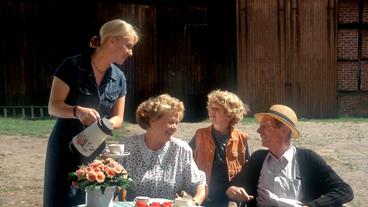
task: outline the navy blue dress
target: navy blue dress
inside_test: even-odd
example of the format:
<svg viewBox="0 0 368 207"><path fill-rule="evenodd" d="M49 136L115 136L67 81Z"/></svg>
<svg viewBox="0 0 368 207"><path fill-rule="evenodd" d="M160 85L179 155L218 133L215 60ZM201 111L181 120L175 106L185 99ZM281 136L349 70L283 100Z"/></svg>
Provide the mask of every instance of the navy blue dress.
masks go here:
<svg viewBox="0 0 368 207"><path fill-rule="evenodd" d="M95 159L105 148L105 142L90 157L85 157L76 150L71 149L69 145L73 137L85 128L78 119L73 119L57 118L56 123L50 135L47 150L45 167L44 188L44 206L50 207L61 206L66 207L81 204L85 202L85 194L81 190L77 190L71 187L71 183L68 180L69 173L76 170L81 164L88 163ZM126 79L123 73L117 66L112 64L106 73L99 87L97 87L91 64L91 52L67 58L62 63L56 70L54 75L64 81L70 87L70 91L65 101L66 104L92 108L98 111L101 117L110 117L111 110L117 100L126 95Z"/></svg>

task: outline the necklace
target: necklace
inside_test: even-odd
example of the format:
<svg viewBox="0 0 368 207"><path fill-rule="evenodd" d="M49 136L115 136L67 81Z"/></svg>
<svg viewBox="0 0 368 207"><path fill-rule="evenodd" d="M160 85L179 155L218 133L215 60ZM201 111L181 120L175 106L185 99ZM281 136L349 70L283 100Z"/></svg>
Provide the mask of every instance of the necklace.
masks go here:
<svg viewBox="0 0 368 207"><path fill-rule="evenodd" d="M100 69L96 66L96 64L92 59L92 70L95 78L96 84L98 87L100 84L101 83L106 71L102 70L98 70Z"/></svg>
<svg viewBox="0 0 368 207"><path fill-rule="evenodd" d="M92 66L94 73L98 73L99 74L104 75L106 71L101 69L99 69L99 66L98 68L94 60L90 61L92 62Z"/></svg>

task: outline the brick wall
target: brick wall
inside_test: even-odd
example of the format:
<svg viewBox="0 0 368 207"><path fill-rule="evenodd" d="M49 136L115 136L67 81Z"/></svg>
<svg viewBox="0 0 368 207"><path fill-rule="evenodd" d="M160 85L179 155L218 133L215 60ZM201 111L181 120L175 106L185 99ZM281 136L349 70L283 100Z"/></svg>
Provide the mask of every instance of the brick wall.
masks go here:
<svg viewBox="0 0 368 207"><path fill-rule="evenodd" d="M357 29L342 29L338 30L338 48L337 53L338 59L357 59L358 57L358 38L359 30Z"/></svg>
<svg viewBox="0 0 368 207"><path fill-rule="evenodd" d="M361 32L362 38L362 42L361 46L362 54L362 58L367 58L368 60L368 31L363 31Z"/></svg>
<svg viewBox="0 0 368 207"><path fill-rule="evenodd" d="M358 82L357 78L358 78L357 74L358 70L358 63L356 62L338 62L337 64L338 82L337 80L338 86L338 90L341 91L356 91L358 88Z"/></svg>
<svg viewBox="0 0 368 207"><path fill-rule="evenodd" d="M366 95L339 95L338 98L338 110L339 108L338 115L341 116L357 116L361 117L363 116L367 116L368 102L368 96Z"/></svg>
<svg viewBox="0 0 368 207"><path fill-rule="evenodd" d="M368 23L368 1L364 0L363 11L363 15L362 19L363 23Z"/></svg>
<svg viewBox="0 0 368 207"><path fill-rule="evenodd" d="M357 23L359 20L359 7L358 0L339 0L338 3L338 9L339 7L338 14L338 19L339 23Z"/></svg>
<svg viewBox="0 0 368 207"><path fill-rule="evenodd" d="M367 92L368 90L368 63L366 62L362 64L361 65L361 82L360 89L363 91Z"/></svg>
<svg viewBox="0 0 368 207"><path fill-rule="evenodd" d="M338 115L343 116L368 116L368 29L364 28L363 24L368 22L368 1L364 0L362 8L361 9L358 0L338 0L338 21L337 42L337 74L338 106ZM361 10L361 17L359 17L359 10Z"/></svg>

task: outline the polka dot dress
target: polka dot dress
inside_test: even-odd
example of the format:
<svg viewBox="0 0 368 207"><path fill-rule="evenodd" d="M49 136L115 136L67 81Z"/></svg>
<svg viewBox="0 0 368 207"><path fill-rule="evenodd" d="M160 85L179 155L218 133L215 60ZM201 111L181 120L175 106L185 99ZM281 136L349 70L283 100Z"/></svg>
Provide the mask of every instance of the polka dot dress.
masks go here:
<svg viewBox="0 0 368 207"><path fill-rule="evenodd" d="M132 154L118 160L126 169L129 175L133 180L135 184L134 189L128 190L127 197L128 200L132 200L137 196L147 196L153 198L159 198L174 199L176 193L180 193L180 191L184 190L194 196L196 187L200 184L205 184L205 174L197 168L192 156L192 151L187 143L179 139L172 137L161 149L154 151L148 148L144 141L144 134L121 139L120 143L125 144L125 151Z"/></svg>

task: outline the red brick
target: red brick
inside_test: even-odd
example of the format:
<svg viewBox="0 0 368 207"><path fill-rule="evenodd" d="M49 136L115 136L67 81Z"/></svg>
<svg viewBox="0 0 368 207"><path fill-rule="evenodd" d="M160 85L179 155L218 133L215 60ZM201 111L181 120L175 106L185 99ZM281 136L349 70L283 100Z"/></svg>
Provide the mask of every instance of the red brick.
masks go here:
<svg viewBox="0 0 368 207"><path fill-rule="evenodd" d="M362 46L361 44L362 50L362 58L368 58L368 31L362 31Z"/></svg>
<svg viewBox="0 0 368 207"><path fill-rule="evenodd" d="M338 62L337 65L337 69L338 77L337 86L339 91L357 91L358 89L358 78L357 74L358 70L358 62Z"/></svg>
<svg viewBox="0 0 368 207"><path fill-rule="evenodd" d="M337 47L337 57L341 59L353 59L353 60L358 58L358 29L346 29L342 30L338 30L338 35L337 40L338 38Z"/></svg>
<svg viewBox="0 0 368 207"><path fill-rule="evenodd" d="M368 1L364 1L363 5L364 3L363 10L363 18L362 19L363 23L368 23Z"/></svg>
<svg viewBox="0 0 368 207"><path fill-rule="evenodd" d="M364 91L368 91L368 63L363 63L365 64L361 64L361 68L360 85L360 89Z"/></svg>
<svg viewBox="0 0 368 207"><path fill-rule="evenodd" d="M358 23L359 21L359 5L358 0L339 0L338 3L338 23Z"/></svg>
<svg viewBox="0 0 368 207"><path fill-rule="evenodd" d="M339 95L338 98L338 115L341 116L368 116L368 95Z"/></svg>

